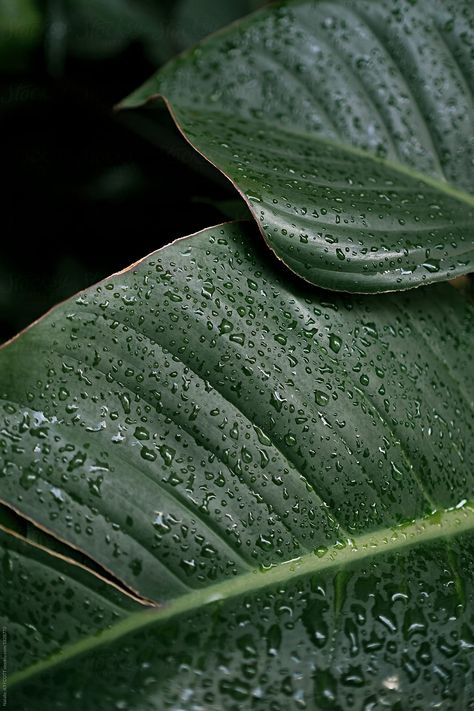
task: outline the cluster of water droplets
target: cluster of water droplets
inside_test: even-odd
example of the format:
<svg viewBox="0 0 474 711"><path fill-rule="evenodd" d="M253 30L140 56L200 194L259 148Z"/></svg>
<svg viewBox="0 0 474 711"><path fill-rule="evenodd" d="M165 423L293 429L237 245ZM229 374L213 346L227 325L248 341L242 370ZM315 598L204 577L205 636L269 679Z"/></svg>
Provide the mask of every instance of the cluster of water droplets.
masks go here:
<svg viewBox="0 0 474 711"><path fill-rule="evenodd" d="M243 193L272 248L297 274L320 286L358 292L386 291L429 283L467 272L473 258L473 201L473 162L472 61L468 49L473 40L468 6L423 2L407 3L402 12L391 3L365 0L356 4L341 1L333 4L306 2L276 8L213 38L189 53L184 60L169 66L143 94L160 92L171 101L177 119L192 143L226 173ZM446 181L466 192L465 199L443 188ZM380 157L399 164L400 170L378 161ZM419 179L406 168L426 174L428 182Z"/></svg>
<svg viewBox="0 0 474 711"><path fill-rule="evenodd" d="M243 592L240 597L194 611L167 622L149 625L133 634L91 652L26 687L23 693L42 692L53 685L57 690L51 700L51 709L62 709L66 698L72 710L99 702L111 709L145 708L214 709L303 709L341 709L408 708L418 711L442 707L455 710L473 697L466 683L474 641L472 611L472 536L448 545L438 543L368 559L354 568L319 573L256 593ZM92 681L84 686L84 677Z"/></svg>
<svg viewBox="0 0 474 711"><path fill-rule="evenodd" d="M5 374L15 369L15 378L2 381L2 497L14 507L82 550L147 597L165 599L248 570L326 548L368 529L391 526L458 503L472 489L472 422L459 403L473 385L467 371L463 388L454 373L461 372L469 349L458 347L458 331L445 326L458 306L442 287L426 294L374 301L322 294L281 279L264 254L254 250L255 229L226 226L174 244L59 308L3 352ZM471 316L465 311L467 335Z"/></svg>
<svg viewBox="0 0 474 711"><path fill-rule="evenodd" d="M0 531L0 567L2 578L1 596L3 631L3 644L6 649L6 663L9 675L47 657L65 646L116 623L133 611L143 609L142 605L125 596L115 588L86 571Z"/></svg>

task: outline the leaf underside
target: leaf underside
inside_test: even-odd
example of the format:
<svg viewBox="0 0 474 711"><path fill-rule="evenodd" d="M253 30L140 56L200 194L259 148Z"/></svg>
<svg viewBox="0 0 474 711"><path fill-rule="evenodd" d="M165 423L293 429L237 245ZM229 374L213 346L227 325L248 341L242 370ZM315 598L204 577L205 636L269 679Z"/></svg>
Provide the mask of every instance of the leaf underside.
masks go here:
<svg viewBox="0 0 474 711"><path fill-rule="evenodd" d="M165 603L158 612L135 613L97 637L84 635L61 655L20 670L13 678L8 704L23 709L28 698L38 699L37 709L128 708L132 709L267 708L272 701L276 707L345 708L372 703L430 708L444 700L472 701L470 650L474 642L472 592L474 514L467 503L474 498L472 411L474 396L472 360L474 310L451 286L443 285L395 296L363 297L323 293L281 273L251 225L234 223L214 228L172 244L58 307L0 351L1 435L1 500L89 556L141 595ZM52 624L53 650L79 637L63 639ZM10 605L11 590L2 588L2 605ZM27 605L23 605L22 625L28 624ZM111 624L104 619L90 634Z"/></svg>
<svg viewBox="0 0 474 711"><path fill-rule="evenodd" d="M132 107L160 94L167 100L177 124L191 144L230 178L249 205L268 244L293 271L310 282L331 289L355 292L377 292L406 289L468 273L474 264L474 5L466 0L407 0L394 4L392 0L335 0L331 1L297 0L261 11L215 35L173 61L121 104Z"/></svg>

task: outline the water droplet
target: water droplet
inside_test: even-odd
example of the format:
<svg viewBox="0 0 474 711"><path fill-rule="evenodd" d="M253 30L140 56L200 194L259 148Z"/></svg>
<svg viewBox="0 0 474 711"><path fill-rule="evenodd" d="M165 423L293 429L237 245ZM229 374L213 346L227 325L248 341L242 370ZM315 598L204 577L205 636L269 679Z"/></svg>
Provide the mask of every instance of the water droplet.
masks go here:
<svg viewBox="0 0 474 711"><path fill-rule="evenodd" d="M331 349L334 353L338 353L340 351L342 344L342 339L338 336L335 334L331 333L329 336L329 345Z"/></svg>
<svg viewBox="0 0 474 711"><path fill-rule="evenodd" d="M141 426L137 426L134 432L135 439L136 438L139 440L149 440L150 436L148 430Z"/></svg>
<svg viewBox="0 0 474 711"><path fill-rule="evenodd" d="M142 446L140 453L142 458L148 461L155 461L157 457L157 455L155 451L145 446Z"/></svg>
<svg viewBox="0 0 474 711"><path fill-rule="evenodd" d="M320 390L316 390L314 394L315 398L315 401L318 405L323 407L327 405L330 399L328 394Z"/></svg>
<svg viewBox="0 0 474 711"><path fill-rule="evenodd" d="M435 273L439 271L440 267L440 259L437 259L432 258L425 260L425 261L422 266L429 272L431 273Z"/></svg>
<svg viewBox="0 0 474 711"><path fill-rule="evenodd" d="M168 446L163 444L159 449L160 454L166 466L170 466L173 462L174 458L176 454L176 450Z"/></svg>

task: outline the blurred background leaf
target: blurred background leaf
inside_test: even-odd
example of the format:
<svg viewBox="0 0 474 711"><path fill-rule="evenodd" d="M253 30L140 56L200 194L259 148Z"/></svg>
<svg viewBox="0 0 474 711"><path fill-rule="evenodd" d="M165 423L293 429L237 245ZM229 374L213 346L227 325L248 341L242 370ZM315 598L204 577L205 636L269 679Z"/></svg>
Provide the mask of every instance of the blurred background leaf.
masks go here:
<svg viewBox="0 0 474 711"><path fill-rule="evenodd" d="M55 22L64 28L63 34L64 53L84 58L103 59L122 52L133 42L141 43L146 56L155 67L209 34L264 5L263 0L156 0L54 0L50 5L49 35L55 35Z"/></svg>
<svg viewBox="0 0 474 711"><path fill-rule="evenodd" d="M246 214L229 182L184 143L164 108L158 105L136 112L114 113L111 108L167 59L207 34L264 4L261 0L74 0L0 0L0 125L4 139L1 165L3 247L0 262L0 342L9 338L56 303L179 236Z"/></svg>
<svg viewBox="0 0 474 711"><path fill-rule="evenodd" d="M32 52L40 43L44 29L44 17L34 0L0 0L0 65L3 70L12 71L19 70L27 66Z"/></svg>

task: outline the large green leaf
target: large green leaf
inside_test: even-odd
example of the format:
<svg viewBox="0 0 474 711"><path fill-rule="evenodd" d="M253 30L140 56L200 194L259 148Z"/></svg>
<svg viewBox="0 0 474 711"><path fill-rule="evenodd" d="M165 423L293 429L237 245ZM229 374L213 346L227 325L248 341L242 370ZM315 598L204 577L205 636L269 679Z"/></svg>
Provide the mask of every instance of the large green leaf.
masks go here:
<svg viewBox="0 0 474 711"><path fill-rule="evenodd" d="M331 296L285 280L251 246L259 237L250 227L224 226L170 246L58 308L0 352L0 393L3 403L1 500L86 553L146 597L165 600L223 577L233 576L254 566L292 558L308 549L334 544L344 530L349 535L410 519L469 498L473 480L472 355L473 311L451 287L374 300Z"/></svg>
<svg viewBox="0 0 474 711"><path fill-rule="evenodd" d="M177 123L188 140L234 182L253 212L269 245L293 271L316 285L349 291L371 292L404 289L454 277L474 268L474 4L468 0L331 0L295 0L260 12L212 37L174 61L122 103L132 107L159 95L166 98Z"/></svg>
<svg viewBox="0 0 474 711"><path fill-rule="evenodd" d="M11 674L43 659L64 646L109 627L114 623L143 608L141 604L112 585L92 574L84 568L64 558L49 553L5 532L0 529L1 586L0 591L0 622L6 634L7 657L6 670Z"/></svg>
<svg viewBox="0 0 474 711"><path fill-rule="evenodd" d="M451 286L443 285L395 296L359 297L324 293L281 274L252 226L227 224L176 242L60 306L0 351L1 435L1 497L5 503L87 554L143 595L166 603L160 611L133 616L99 637L84 638L60 655L23 670L11 679L10 702L24 708L26 698L39 698L37 708L155 709L238 708L299 708L370 708L370 703L403 704L398 708L415 708L419 697L434 704L463 693L470 699L468 653L472 643L473 493L474 309Z"/></svg>
<svg viewBox="0 0 474 711"><path fill-rule="evenodd" d="M399 531L388 530L385 535L356 539L354 545L321 558L310 553L294 564L280 564L266 572L255 572L210 588L207 592L191 593L159 611L135 614L104 633L82 640L62 653L11 677L8 707L23 711L34 697L36 711L65 710L77 711L118 709L155 711L204 709L238 711L258 709L394 709L426 710L439 708L463 711L474 703L472 654L474 647L474 590L473 539L474 509L466 509ZM457 530L457 538L443 539Z"/></svg>

